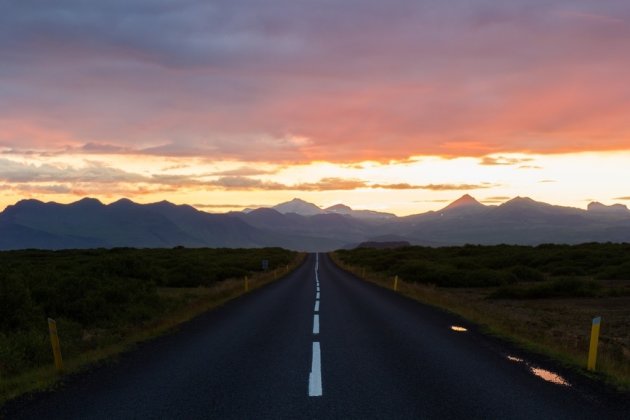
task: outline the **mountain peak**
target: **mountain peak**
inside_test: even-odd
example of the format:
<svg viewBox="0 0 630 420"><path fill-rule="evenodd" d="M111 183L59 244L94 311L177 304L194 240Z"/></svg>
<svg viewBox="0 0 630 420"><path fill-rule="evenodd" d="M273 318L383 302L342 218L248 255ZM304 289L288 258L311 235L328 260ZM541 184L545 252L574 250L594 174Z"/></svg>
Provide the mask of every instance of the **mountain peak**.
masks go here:
<svg viewBox="0 0 630 420"><path fill-rule="evenodd" d="M479 208L486 207L469 194L466 194L461 197L445 207L442 211L463 208Z"/></svg>
<svg viewBox="0 0 630 420"><path fill-rule="evenodd" d="M122 198L110 204L110 206L127 206L135 204L134 202L127 198Z"/></svg>
<svg viewBox="0 0 630 420"><path fill-rule="evenodd" d="M599 202L591 202L586 209L590 212L606 213L623 214L627 214L629 211L627 206L622 204L605 205Z"/></svg>
<svg viewBox="0 0 630 420"><path fill-rule="evenodd" d="M298 198L295 198L290 201L282 203L272 207L274 209L283 214L290 213L296 213L301 215L308 216L320 214L323 212L321 208L314 204L310 203Z"/></svg>
<svg viewBox="0 0 630 420"><path fill-rule="evenodd" d="M544 203L538 202L529 197L524 197L518 196L514 198L502 204L504 205L501 206L515 206L513 205L522 206L532 206L541 205L545 206L548 204Z"/></svg>
<svg viewBox="0 0 630 420"><path fill-rule="evenodd" d="M70 204L72 206L83 206L81 207L89 206L93 207L98 206L103 206L102 202L99 200L94 198L86 197L87 198L82 198L82 199Z"/></svg>
<svg viewBox="0 0 630 420"><path fill-rule="evenodd" d="M326 208L325 211L332 212L351 212L352 208L344 204L340 203Z"/></svg>

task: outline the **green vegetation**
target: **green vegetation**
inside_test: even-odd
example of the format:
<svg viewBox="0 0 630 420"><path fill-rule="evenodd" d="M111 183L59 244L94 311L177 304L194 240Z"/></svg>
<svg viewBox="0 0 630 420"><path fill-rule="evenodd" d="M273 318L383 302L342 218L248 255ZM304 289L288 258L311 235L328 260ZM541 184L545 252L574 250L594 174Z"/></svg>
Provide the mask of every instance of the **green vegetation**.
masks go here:
<svg viewBox="0 0 630 420"><path fill-rule="evenodd" d="M338 258L345 264L363 267L371 271L391 276L397 275L407 282L430 284L440 287L481 287L502 286L525 282L542 282L560 277L566 279L555 283L552 288L548 285L534 287L531 293L513 297L554 297L560 294L564 296L593 296L597 291L596 283L575 282L577 277L604 280L630 279L630 244L584 244L575 246L561 245L543 245L535 247L502 245L496 246L472 246L436 248L418 247L407 247L395 249L384 249L363 248L337 251ZM507 288L504 290L523 290L512 288ZM507 292L502 297L511 297Z"/></svg>
<svg viewBox="0 0 630 420"><path fill-rule="evenodd" d="M122 350L129 343L170 327L222 302L243 293L243 278L248 275L250 290L276 278L298 263L298 253L277 248L257 249L121 249L106 250L39 251L35 250L0 252L0 401L15 390L7 389L7 379L27 375L29 382L36 382L41 375L31 374L35 370L51 366L52 357L46 322L47 317L56 319L62 346L63 360L72 365L73 360L83 358L91 352L97 355L94 359ZM269 271L262 272L262 259L269 261ZM115 351L106 350L117 346L121 348ZM30 388L21 384L16 387Z"/></svg>
<svg viewBox="0 0 630 420"><path fill-rule="evenodd" d="M438 248L410 247L394 249L375 249L365 248L337 251L332 257L341 267L367 280L387 288L393 288L393 277L399 276L398 291L412 298L456 313L482 326L488 331L516 342L525 347L551 356L581 371L585 368L592 317L603 316L599 350L598 371L603 373L606 379L623 389L630 389L630 265L630 244L590 244L573 246L562 245L520 246L469 246Z"/></svg>

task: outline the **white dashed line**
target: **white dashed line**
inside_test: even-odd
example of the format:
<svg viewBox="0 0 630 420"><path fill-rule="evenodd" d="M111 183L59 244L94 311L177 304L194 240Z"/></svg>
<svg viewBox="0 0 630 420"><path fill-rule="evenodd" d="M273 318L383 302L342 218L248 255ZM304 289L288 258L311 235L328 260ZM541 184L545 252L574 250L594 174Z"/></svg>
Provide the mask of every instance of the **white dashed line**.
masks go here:
<svg viewBox="0 0 630 420"><path fill-rule="evenodd" d="M320 342L313 342L312 355L312 365L309 377L309 397L317 397L322 396L321 358ZM319 265L319 254L316 253L315 275L316 289L316 299L314 308L313 327L313 334L318 336L320 329L319 322L320 300L320 285L318 273Z"/></svg>
<svg viewBox="0 0 630 420"><path fill-rule="evenodd" d="M313 342L312 353L312 364L311 371L309 377L309 396L313 397L322 396L322 388L321 365L321 359L320 342Z"/></svg>

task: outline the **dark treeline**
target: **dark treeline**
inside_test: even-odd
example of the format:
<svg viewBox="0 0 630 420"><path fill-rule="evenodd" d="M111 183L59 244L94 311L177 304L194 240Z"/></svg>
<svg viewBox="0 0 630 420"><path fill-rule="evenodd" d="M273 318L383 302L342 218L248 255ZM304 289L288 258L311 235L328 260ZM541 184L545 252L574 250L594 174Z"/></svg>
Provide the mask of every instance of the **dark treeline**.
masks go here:
<svg viewBox="0 0 630 420"><path fill-rule="evenodd" d="M255 249L119 249L51 251L26 250L22 251L0 252L0 376L19 372L25 369L50 362L51 357L47 334L46 317L56 318L62 332L63 350L66 355L77 354L90 348L115 343L121 330L159 317L172 307L172 302L158 294L158 287L208 287L230 278L238 278L262 271L261 260L269 260L269 270L284 266L294 260L297 253L277 248Z"/></svg>
<svg viewBox="0 0 630 420"><path fill-rule="evenodd" d="M438 248L420 247L406 247L386 250L365 248L338 251L338 256L344 263L365 268L371 271L391 276L397 275L406 281L424 283L444 287L480 287L505 286L494 297L536 298L567 295L576 296L587 296L596 295L600 289L600 280L630 280L630 244L600 244L592 243L572 246L566 245L514 246L505 245L491 246L468 246ZM541 282L526 288L513 286L532 282Z"/></svg>

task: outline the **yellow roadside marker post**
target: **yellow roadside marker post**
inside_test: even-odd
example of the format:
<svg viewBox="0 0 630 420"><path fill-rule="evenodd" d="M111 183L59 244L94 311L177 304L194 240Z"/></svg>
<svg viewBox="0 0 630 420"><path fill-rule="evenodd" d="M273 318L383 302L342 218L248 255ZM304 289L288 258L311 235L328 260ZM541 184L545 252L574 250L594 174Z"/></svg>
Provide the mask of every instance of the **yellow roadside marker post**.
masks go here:
<svg viewBox="0 0 630 420"><path fill-rule="evenodd" d="M394 291L398 291L398 276L396 275L394 279Z"/></svg>
<svg viewBox="0 0 630 420"><path fill-rule="evenodd" d="M587 370L594 371L596 367L597 354L599 337L601 321L601 317L595 317L592 322L591 336L589 352Z"/></svg>
<svg viewBox="0 0 630 420"><path fill-rule="evenodd" d="M63 370L63 362L61 354L59 337L58 336L56 322L54 319L48 318L49 331L54 359L55 366L58 373L61 373Z"/></svg>

